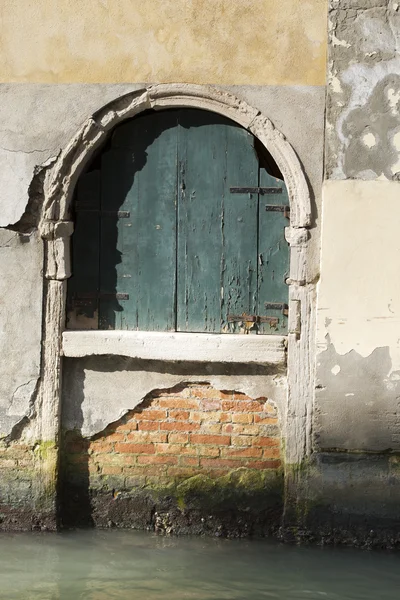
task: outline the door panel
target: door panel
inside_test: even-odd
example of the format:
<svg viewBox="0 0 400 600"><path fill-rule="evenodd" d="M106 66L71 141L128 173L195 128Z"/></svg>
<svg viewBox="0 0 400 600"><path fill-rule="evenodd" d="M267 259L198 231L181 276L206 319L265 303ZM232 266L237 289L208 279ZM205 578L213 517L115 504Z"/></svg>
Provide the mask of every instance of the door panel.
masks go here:
<svg viewBox="0 0 400 600"><path fill-rule="evenodd" d="M289 248L284 235L284 230L289 224L289 220L283 211L266 210L272 205L277 205L281 207L289 205L287 190L283 181L268 174L264 169L260 169L260 187L282 188L282 194L260 195L259 224L259 237L258 286L258 306L257 313L261 316L267 316L279 319L277 324L262 323L259 327L260 333L274 333L284 335L287 331L287 315L284 314L285 308L276 308L266 307L266 303L270 304L283 303L287 310L288 294L288 287L285 281L289 274Z"/></svg>
<svg viewBox="0 0 400 600"><path fill-rule="evenodd" d="M182 109L148 113L122 124L114 131L109 145L97 160L94 170L81 177L77 190L77 207L89 201L91 212L79 212L73 242L73 277L69 283L69 303L83 291L90 298L91 328L99 315L99 329L125 329L129 330L283 334L287 331L287 305L288 291L285 281L289 267L289 249L284 237L284 229L290 223L282 210L265 210L268 205L289 205L285 183L271 176L259 163L252 134L227 119L213 113L194 109ZM259 188L282 188L281 194L257 194ZM230 188L248 188L242 192L233 194Z"/></svg>
<svg viewBox="0 0 400 600"><path fill-rule="evenodd" d="M100 307L100 320L102 328L150 330L175 330L176 245L177 149L177 113L166 112L146 115L121 126L114 134L111 149L102 158L102 211L124 211L130 217L114 218L102 217L101 270L101 288L103 292L117 292L130 295L126 300L102 300Z"/></svg>

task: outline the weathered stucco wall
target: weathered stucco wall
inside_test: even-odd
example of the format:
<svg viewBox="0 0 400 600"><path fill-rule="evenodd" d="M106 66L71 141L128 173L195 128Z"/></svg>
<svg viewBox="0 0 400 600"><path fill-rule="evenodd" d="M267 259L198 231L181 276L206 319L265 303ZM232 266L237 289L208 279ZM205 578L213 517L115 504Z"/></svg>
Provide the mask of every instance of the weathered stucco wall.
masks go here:
<svg viewBox="0 0 400 600"><path fill-rule="evenodd" d="M0 438L8 435L16 424L25 416L33 416L33 403L40 373L41 327L43 282L42 278L43 258L42 241L36 232L22 235L13 231L0 229L0 404Z"/></svg>
<svg viewBox="0 0 400 600"><path fill-rule="evenodd" d="M329 17L329 53L327 117L327 146L326 169L328 178L341 179L398 179L400 171L400 64L399 47L400 13L399 3L393 0L330 0Z"/></svg>
<svg viewBox="0 0 400 600"><path fill-rule="evenodd" d="M400 416L399 407L400 353L399 336L400 314L400 240L398 235L399 203L399 183L378 181L332 181L325 183L323 198L323 225L321 271L318 305L318 346L317 431L318 445L323 448L336 448L352 450L400 450Z"/></svg>
<svg viewBox="0 0 400 600"><path fill-rule="evenodd" d="M229 0L177 0L170 2L159 0L124 0L117 2L110 0L94 0L79 2L69 0L43 1L27 0L18 4L11 0L3 0L2 7L0 74L1 81L62 83L67 82L184 82L230 84L300 84L319 85L325 83L326 29L327 0L242 0L236 3Z"/></svg>

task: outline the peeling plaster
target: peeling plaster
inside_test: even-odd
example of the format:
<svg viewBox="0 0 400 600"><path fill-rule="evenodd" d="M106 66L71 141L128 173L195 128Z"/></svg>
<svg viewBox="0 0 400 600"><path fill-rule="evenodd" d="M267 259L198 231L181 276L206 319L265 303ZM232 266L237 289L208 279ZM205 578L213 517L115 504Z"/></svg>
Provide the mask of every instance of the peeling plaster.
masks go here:
<svg viewBox="0 0 400 600"><path fill-rule="evenodd" d="M400 125L398 106L400 94L400 15L395 6L388 6L387 2L371 0L361 0L353 2L330 0L329 22L330 40L327 115L327 144L326 167L327 176L332 179L356 178L361 179L384 179L392 180L398 171L398 157L390 143L394 129ZM363 141L366 126L378 141L371 147Z"/></svg>
<svg viewBox="0 0 400 600"><path fill-rule="evenodd" d="M287 392L286 377L265 367L246 365L236 365L230 367L213 363L204 366L194 363L171 363L152 361L148 362L119 357L90 357L77 359L65 358L63 382L63 412L62 419L63 427L69 430L79 429L86 438L102 431L109 424L119 419L125 414L136 407L152 390L164 390L187 383L206 383L219 390L234 390L245 394L252 398L266 397L276 402L283 411Z"/></svg>

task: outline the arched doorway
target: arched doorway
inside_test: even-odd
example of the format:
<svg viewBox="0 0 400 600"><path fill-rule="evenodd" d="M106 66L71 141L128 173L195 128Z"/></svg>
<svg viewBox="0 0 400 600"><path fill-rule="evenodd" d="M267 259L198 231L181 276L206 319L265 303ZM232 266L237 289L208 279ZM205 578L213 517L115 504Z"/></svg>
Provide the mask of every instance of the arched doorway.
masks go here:
<svg viewBox="0 0 400 600"><path fill-rule="evenodd" d="M94 347L85 347L79 332L69 332L78 335L79 354L69 354L63 338L65 334L66 296L67 280L71 277L70 260L70 237L74 228L73 196L79 177L102 145L106 143L115 127L133 117L149 110L193 108L202 109L225 117L236 123L252 134L264 148L268 149L284 178L290 202L290 222L285 229L285 237L290 246L290 273L287 281L289 296L288 335L280 337L287 352L287 397L282 408L282 431L285 439L284 456L286 465L298 465L310 454L313 387L313 359L310 342L314 335L314 314L315 282L307 280L307 266L309 231L311 220L311 209L307 183L300 163L293 149L283 136L263 114L228 93L213 88L180 84L156 85L133 93L116 100L88 119L48 171L45 189L40 230L45 243L45 261L44 270L46 281L43 317L42 377L40 384L40 439L51 444L54 451L46 453L39 476L47 497L55 498L59 452L57 444L60 426L62 356L84 356L90 354L109 354L109 347L102 345L105 338L97 335L104 332L94 331ZM268 363L275 355L274 339L278 336L236 336L242 340L251 338L261 341L259 356L261 363ZM201 361L220 360L222 348L228 349L224 341L235 336L219 335L218 352L214 352L216 344L204 346ZM170 360L169 332L161 344L157 342L164 360ZM116 336L115 354L130 356L126 343L122 351L120 336ZM140 398L131 405L132 410L154 386L147 390L140 386ZM226 384L218 377L211 384L227 390ZM107 407L107 423L115 419L112 407ZM285 476L291 478L302 471L288 469ZM228 352L232 363L238 359ZM148 356L154 360L153 348ZM191 360L199 359L191 353Z"/></svg>

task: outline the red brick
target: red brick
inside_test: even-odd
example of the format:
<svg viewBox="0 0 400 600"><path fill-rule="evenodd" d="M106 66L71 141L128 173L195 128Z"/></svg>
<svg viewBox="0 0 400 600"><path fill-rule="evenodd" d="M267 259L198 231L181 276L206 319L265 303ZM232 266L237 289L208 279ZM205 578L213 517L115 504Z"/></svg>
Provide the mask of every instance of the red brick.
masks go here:
<svg viewBox="0 0 400 600"><path fill-rule="evenodd" d="M199 429L200 425L196 423L189 423L177 421L175 422L168 422L160 423L160 428L161 430L172 431L195 431Z"/></svg>
<svg viewBox="0 0 400 600"><path fill-rule="evenodd" d="M161 408L176 409L199 409L199 403L193 399L180 398L178 397L176 398L160 398L159 404Z"/></svg>
<svg viewBox="0 0 400 600"><path fill-rule="evenodd" d="M138 456L138 464L157 464L172 465L176 465L178 460L176 456L169 456L156 455L152 456Z"/></svg>
<svg viewBox="0 0 400 600"><path fill-rule="evenodd" d="M128 433L133 430L137 430L137 422L135 421L129 421L129 422L119 425L115 428L115 432L122 433Z"/></svg>
<svg viewBox="0 0 400 600"><path fill-rule="evenodd" d="M129 442L139 443L143 443L148 442L150 434L150 432L146 431L132 431L126 435L126 440ZM156 434L159 432L155 432Z"/></svg>
<svg viewBox="0 0 400 600"><path fill-rule="evenodd" d="M156 420L162 420L166 418L167 416L167 411L165 410L154 410L144 409L141 414L141 419L138 418L138 421L142 420L140 419L153 421Z"/></svg>
<svg viewBox="0 0 400 600"><path fill-rule="evenodd" d="M121 474L122 472L122 468L117 466L103 466L101 470L102 474L105 475L110 475Z"/></svg>
<svg viewBox="0 0 400 600"><path fill-rule="evenodd" d="M189 411L175 410L169 410L168 414L169 418L171 418L177 420L188 420L189 418Z"/></svg>
<svg viewBox="0 0 400 600"><path fill-rule="evenodd" d="M181 466L199 466L199 458L197 457L192 457L182 456L179 461Z"/></svg>
<svg viewBox="0 0 400 600"><path fill-rule="evenodd" d="M168 442L175 443L187 443L189 440L189 435L186 433L169 433L168 436Z"/></svg>
<svg viewBox="0 0 400 600"><path fill-rule="evenodd" d="M106 439L109 442L116 442L123 441L125 438L125 434L123 433L119 433L115 432L107 436Z"/></svg>
<svg viewBox="0 0 400 600"><path fill-rule="evenodd" d="M154 444L145 444L123 443L116 443L115 448L116 452L134 454L154 454L155 450Z"/></svg>
<svg viewBox="0 0 400 600"><path fill-rule="evenodd" d="M249 424L253 423L253 414L243 413L235 413L233 414L232 415L232 422L235 423L245 424Z"/></svg>
<svg viewBox="0 0 400 600"><path fill-rule="evenodd" d="M126 473L131 476L135 475L142 476L158 476L163 475L166 471L168 465L162 464L158 464L154 466L150 466L147 464L142 464L144 465L139 465L135 467L135 468Z"/></svg>
<svg viewBox="0 0 400 600"><path fill-rule="evenodd" d="M278 423L278 419L275 417L267 416L262 413L258 415L254 415L254 422L259 424L263 424L274 425Z"/></svg>
<svg viewBox="0 0 400 600"><path fill-rule="evenodd" d="M191 411L189 415L189 421L200 422L202 419L204 413L203 412L195 411Z"/></svg>
<svg viewBox="0 0 400 600"><path fill-rule="evenodd" d="M201 458L200 461L200 466L205 467L228 468L237 468L240 463L236 460L230 460L219 458L209 459L211 458Z"/></svg>
<svg viewBox="0 0 400 600"><path fill-rule="evenodd" d="M260 433L260 427L257 425L242 425L235 424L233 427L232 432L235 434L249 435L254 436L258 436Z"/></svg>
<svg viewBox="0 0 400 600"><path fill-rule="evenodd" d="M139 430L148 431L154 431L159 430L160 425L159 422L155 421L139 421L138 424L138 428Z"/></svg>
<svg viewBox="0 0 400 600"><path fill-rule="evenodd" d="M166 443L168 439L168 434L166 433L160 432L156 431L158 432L148 432L148 440L152 442L165 443Z"/></svg>
<svg viewBox="0 0 400 600"><path fill-rule="evenodd" d="M206 411L211 411L220 410L221 408L221 401L216 399L211 400L209 399L203 399L201 400L200 401L200 406L203 411L208 412Z"/></svg>
<svg viewBox="0 0 400 600"><path fill-rule="evenodd" d="M227 400L222 400L222 409L227 411L244 412L258 412L261 410L261 406L258 402L254 401L243 401L233 400L235 401Z"/></svg>
<svg viewBox="0 0 400 600"><path fill-rule="evenodd" d="M273 448L267 448L263 450L263 458L269 459L274 458L279 458L281 454L280 449L280 447L277 447Z"/></svg>
<svg viewBox="0 0 400 600"><path fill-rule="evenodd" d="M229 449L223 448L221 451L221 456L242 458L261 458L263 452L261 448L249 447L251 448L235 449Z"/></svg>
<svg viewBox="0 0 400 600"><path fill-rule="evenodd" d="M155 449L157 454L185 454L188 449L178 444L164 443L158 443L160 444L155 444Z"/></svg>
<svg viewBox="0 0 400 600"><path fill-rule="evenodd" d="M220 448L211 446L199 446L198 448L198 452L199 456L210 457L219 457L220 453Z"/></svg>
<svg viewBox="0 0 400 600"><path fill-rule="evenodd" d="M172 477L177 476L186 477L190 477L197 474L199 469L187 467L169 467L167 471L168 475Z"/></svg>
<svg viewBox="0 0 400 600"><path fill-rule="evenodd" d="M193 434L191 437L191 443L215 445L230 445L230 436L216 435L210 435Z"/></svg>
<svg viewBox="0 0 400 600"><path fill-rule="evenodd" d="M111 443L100 441L95 441L90 444L90 450L94 453L108 453L113 451L113 446Z"/></svg>
<svg viewBox="0 0 400 600"><path fill-rule="evenodd" d="M253 440L253 445L259 447L273 447L280 446L280 438L274 437L255 437Z"/></svg>
<svg viewBox="0 0 400 600"><path fill-rule="evenodd" d="M210 411L208 412L204 412L202 416L202 422L211 422L220 423L220 418L221 412L219 411Z"/></svg>
<svg viewBox="0 0 400 600"><path fill-rule="evenodd" d="M231 422L231 413L223 412L221 412L220 415L220 419L221 423L230 422Z"/></svg>
<svg viewBox="0 0 400 600"><path fill-rule="evenodd" d="M231 424L225 424L227 425L222 425L221 431L223 432L221 433L232 433L233 429L233 425Z"/></svg>
<svg viewBox="0 0 400 600"><path fill-rule="evenodd" d="M249 436L241 435L232 435L231 440L231 445L234 446L248 446L246 447L252 446L253 441L253 437Z"/></svg>
<svg viewBox="0 0 400 600"><path fill-rule="evenodd" d="M191 393L192 398L194 396L198 398L205 399L220 399L220 392L214 388L210 387L199 387L195 388L192 388Z"/></svg>
<svg viewBox="0 0 400 600"><path fill-rule="evenodd" d="M202 423L201 428L201 433L208 434L217 434L221 433L222 426L221 424L213 423Z"/></svg>
<svg viewBox="0 0 400 600"><path fill-rule="evenodd" d="M123 456L124 461L124 465L127 467L131 467L136 465L137 463L137 455L136 455L127 454Z"/></svg>

